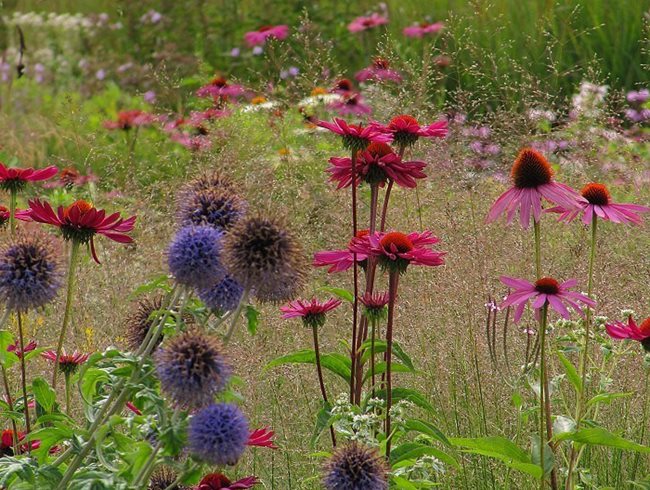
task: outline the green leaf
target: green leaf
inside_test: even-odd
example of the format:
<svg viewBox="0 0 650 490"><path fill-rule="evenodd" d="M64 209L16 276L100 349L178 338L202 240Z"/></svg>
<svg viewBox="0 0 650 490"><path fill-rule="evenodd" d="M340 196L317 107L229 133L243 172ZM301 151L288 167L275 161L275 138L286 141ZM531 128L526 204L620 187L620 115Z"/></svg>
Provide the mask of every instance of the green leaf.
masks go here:
<svg viewBox="0 0 650 490"><path fill-rule="evenodd" d="M605 393L599 394L590 399L586 404L587 407L596 404L604 403L608 404L616 399L628 397L635 394L632 392L622 392L620 393Z"/></svg>
<svg viewBox="0 0 650 490"><path fill-rule="evenodd" d="M32 388L36 401L44 410L47 413L51 412L56 402L56 394L44 378L40 377L36 377L32 382Z"/></svg>
<svg viewBox="0 0 650 490"><path fill-rule="evenodd" d="M32 449L32 454L36 456L40 464L43 464L48 457L50 449L61 441L72 438L74 434L72 429L63 424L58 424L52 427L47 427L34 431L27 436L26 440L30 441L39 440L41 445L36 449Z"/></svg>
<svg viewBox="0 0 650 490"><path fill-rule="evenodd" d="M392 399L394 403L400 400L406 400L411 402L417 406L426 410L431 413L435 413L433 406L429 403L424 395L416 390L405 388L392 388ZM382 399L386 400L386 390L383 389L376 392L375 396Z"/></svg>
<svg viewBox="0 0 650 490"><path fill-rule="evenodd" d="M407 431L414 431L419 432L439 441L446 445L451 446L451 442L447 438L439 429L432 424L428 422L422 420L416 419L410 419L405 422L404 426Z"/></svg>
<svg viewBox="0 0 650 490"><path fill-rule="evenodd" d="M394 485L394 488L398 489L409 490L418 490L418 488L410 482L404 478L399 476L391 476L391 480ZM393 488L393 485L390 486Z"/></svg>
<svg viewBox="0 0 650 490"><path fill-rule="evenodd" d="M247 320L247 328L250 335L255 335L257 332L259 321L260 312L251 305L247 305L245 309L245 316Z"/></svg>
<svg viewBox="0 0 650 490"><path fill-rule="evenodd" d="M311 442L312 448L316 444L322 433L331 423L331 405L327 402L323 402L322 408L318 411L317 415L316 424L312 435Z"/></svg>
<svg viewBox="0 0 650 490"><path fill-rule="evenodd" d="M108 381L110 377L107 371L103 369L95 367L87 369L80 374L82 376L79 382L82 396L86 403L91 404L96 392L97 384Z"/></svg>
<svg viewBox="0 0 650 490"><path fill-rule="evenodd" d="M453 457L442 451L432 446L413 442L407 442L397 447L391 451L390 460L391 467L392 466L402 461L410 459L416 459L422 456L427 455L433 456L445 463L458 469L459 465Z"/></svg>
<svg viewBox="0 0 650 490"><path fill-rule="evenodd" d="M575 389L579 394L582 390L582 382L580 377L576 369L569 359L568 359L560 352L558 352L558 356L565 369L568 378L571 383Z"/></svg>
<svg viewBox="0 0 650 490"><path fill-rule="evenodd" d="M391 371L394 373L400 372L403 373L412 373L415 371L409 367L399 363L393 362L391 366ZM385 362L380 362L375 365L375 375L380 375L385 372L386 372L387 366ZM372 372L368 369L365 373L363 379L363 384L372 376Z"/></svg>
<svg viewBox="0 0 650 490"><path fill-rule="evenodd" d="M393 356L401 361L405 365L415 372L415 368L411 359L403 350L398 342L394 342L392 350ZM370 358L372 344L371 340L366 340L361 347L363 351L362 359L362 363L368 362ZM375 340L375 354L386 352L386 340Z"/></svg>
<svg viewBox="0 0 650 490"><path fill-rule="evenodd" d="M9 331L5 330L0 330L0 364L4 366L8 370L13 364L19 360L15 353L7 351L7 348L14 343L14 337Z"/></svg>
<svg viewBox="0 0 650 490"><path fill-rule="evenodd" d="M138 296L144 294L149 293L157 289L166 289L165 287L168 281L168 276L165 274L160 274L147 282L141 285L132 292L129 299L134 299Z"/></svg>
<svg viewBox="0 0 650 490"><path fill-rule="evenodd" d="M501 461L507 466L511 468L528 474L538 479L541 477L542 473L540 466L533 464L529 454L518 446L508 439L496 436L491 437L475 438L449 438L452 444L465 448L464 452L481 455L497 459Z"/></svg>
<svg viewBox="0 0 650 490"><path fill-rule="evenodd" d="M353 293L348 290L342 288L330 287L326 286L319 289L323 291L330 293L348 302L353 303L354 299Z"/></svg>
<svg viewBox="0 0 650 490"><path fill-rule="evenodd" d="M565 433L557 435L554 439L559 440L568 440L584 444L611 447L623 450L646 453L650 453L650 447L644 446L611 433L603 428L598 427L581 429L577 431Z"/></svg>
<svg viewBox="0 0 650 490"><path fill-rule="evenodd" d="M337 353L321 354L321 363L322 367L329 370L342 378L349 384L351 373L351 362L347 357ZM315 364L316 360L314 351L310 349L298 351L275 359L267 364L264 369L270 369L284 364L295 363L300 363Z"/></svg>

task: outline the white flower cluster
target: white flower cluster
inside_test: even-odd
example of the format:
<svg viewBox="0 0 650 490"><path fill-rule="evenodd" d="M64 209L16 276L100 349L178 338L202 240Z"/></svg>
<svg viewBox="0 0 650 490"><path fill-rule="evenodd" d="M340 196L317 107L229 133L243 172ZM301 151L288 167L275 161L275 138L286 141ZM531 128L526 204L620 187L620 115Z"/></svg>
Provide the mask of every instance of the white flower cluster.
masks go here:
<svg viewBox="0 0 650 490"><path fill-rule="evenodd" d="M595 118L601 115L606 96L608 92L608 86L605 85L601 86L589 82L583 81L580 86L579 93L573 96L572 102L573 106L573 110L576 116L581 116L591 118Z"/></svg>
<svg viewBox="0 0 650 490"><path fill-rule="evenodd" d="M3 16L3 21L9 26L13 26L17 25L22 27L51 28L66 31L79 31L83 30L90 31L98 27L108 26L112 29L120 29L123 25L119 23L109 25L109 16L105 12L95 16L85 16L80 13L73 14L67 13L58 14L53 12L46 13L30 12L15 12L10 16Z"/></svg>
<svg viewBox="0 0 650 490"><path fill-rule="evenodd" d="M552 111L539 108L531 108L527 114L529 119L534 122L539 122L543 121L554 122L556 119L556 114Z"/></svg>
<svg viewBox="0 0 650 490"><path fill-rule="evenodd" d="M446 469L443 462L433 456L427 455L418 458L414 464L396 469L393 473L397 476L401 476L412 482L415 481L430 482L435 481L436 477L442 475L446 472Z"/></svg>

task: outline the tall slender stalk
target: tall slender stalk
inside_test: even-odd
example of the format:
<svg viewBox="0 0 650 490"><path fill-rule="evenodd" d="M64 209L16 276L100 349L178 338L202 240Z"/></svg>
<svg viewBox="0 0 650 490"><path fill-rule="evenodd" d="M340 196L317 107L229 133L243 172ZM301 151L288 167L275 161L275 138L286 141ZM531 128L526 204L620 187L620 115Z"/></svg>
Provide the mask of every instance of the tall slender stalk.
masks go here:
<svg viewBox="0 0 650 490"><path fill-rule="evenodd" d="M639 444L644 445L645 435L648 423L648 417L650 410L650 368L646 368L645 384L644 388L643 397L644 403L643 408L641 428L639 440ZM637 469L638 468L641 455L638 451L635 455L633 466L629 481L635 481Z"/></svg>
<svg viewBox="0 0 650 490"><path fill-rule="evenodd" d="M357 344L358 298L358 273L357 254L353 251L353 290L354 294L353 301L352 343L351 348L351 366L350 389L350 402L353 403L355 394L355 378L357 359L357 355L356 348ZM358 229L357 216L357 191L356 178L357 152L353 148L351 156L351 170L353 178L352 183L352 225L353 237L356 237Z"/></svg>
<svg viewBox="0 0 650 490"><path fill-rule="evenodd" d="M399 272L396 268L389 272L389 293L388 314L386 336L386 351L385 355L386 369L386 408L385 433L387 438L386 447L386 458L390 458L391 436L391 417L390 412L392 405L392 355L393 335L394 315L399 279Z"/></svg>
<svg viewBox="0 0 650 490"><path fill-rule="evenodd" d="M326 405L328 404L328 399L323 376L321 364L319 345L318 332L318 325L312 325L313 338L314 346L315 357L317 372L322 398ZM336 447L336 440L334 428L331 424L329 428L333 447Z"/></svg>
<svg viewBox="0 0 650 490"><path fill-rule="evenodd" d="M250 287L246 287L243 293L239 303L236 309L233 313L232 319L228 330L223 340L224 345L228 344L234 332L236 326L238 322L242 311L244 307L248 300L250 293Z"/></svg>
<svg viewBox="0 0 650 490"><path fill-rule="evenodd" d="M533 230L534 230L535 255L536 276L538 280L542 277L541 258L541 246L540 223L534 220Z"/></svg>
<svg viewBox="0 0 650 490"><path fill-rule="evenodd" d="M394 181L391 179L389 179L386 191L384 198L381 218L380 227L380 231L385 231L387 216L389 201Z"/></svg>
<svg viewBox="0 0 650 490"><path fill-rule="evenodd" d="M22 319L22 313L18 310L16 313L18 325L20 350L21 354L20 356L21 372L21 384L23 396L23 400L26 428L26 436L31 432L31 425L27 395L26 370L25 361L24 338ZM28 451L31 451L31 444L28 444Z"/></svg>
<svg viewBox="0 0 650 490"><path fill-rule="evenodd" d="M375 386L376 382L375 369L375 349L376 333L377 321L375 317L372 317L370 321L371 323L371 336L370 359L371 381L372 385L371 389L373 399L375 396Z"/></svg>
<svg viewBox="0 0 650 490"><path fill-rule="evenodd" d="M10 191L10 231L12 238L15 234L16 226L16 217L15 217L17 205L17 190L12 188Z"/></svg>
<svg viewBox="0 0 650 490"><path fill-rule="evenodd" d="M6 400L10 411L14 412L13 398L12 400L8 379L4 365L0 365L2 373L4 387L6 395ZM17 454L18 449L17 428L15 420L12 418L10 418L13 432L12 437L12 441L14 452L14 454Z"/></svg>
<svg viewBox="0 0 650 490"><path fill-rule="evenodd" d="M540 411L539 422L539 453L541 472L540 485L540 489L544 490L545 485L544 470L544 461L545 447L547 444L547 437L545 437L546 422L545 413L545 376L546 370L545 355L547 319L548 309L548 302L546 302L542 308L540 323L540 342L541 346L540 367L540 383L539 388L540 392L539 413Z"/></svg>
<svg viewBox="0 0 650 490"><path fill-rule="evenodd" d="M71 245L68 271L67 278L67 288L66 301L63 321L57 345L55 363L52 382L52 387L56 388L57 379L59 368L59 361L62 350L66 332L69 325L72 313L72 307L77 263L78 259L80 244L77 240L72 240Z"/></svg>

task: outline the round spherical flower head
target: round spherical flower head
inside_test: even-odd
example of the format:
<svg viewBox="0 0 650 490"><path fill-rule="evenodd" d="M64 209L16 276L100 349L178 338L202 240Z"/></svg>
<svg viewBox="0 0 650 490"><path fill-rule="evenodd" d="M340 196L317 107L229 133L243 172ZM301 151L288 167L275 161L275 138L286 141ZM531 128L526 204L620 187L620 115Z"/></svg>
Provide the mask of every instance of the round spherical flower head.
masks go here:
<svg viewBox="0 0 650 490"><path fill-rule="evenodd" d="M22 189L28 182L32 182L48 180L58 173L58 168L55 166L49 166L43 169L7 167L0 161L0 188L10 192L16 192Z"/></svg>
<svg viewBox="0 0 650 490"><path fill-rule="evenodd" d="M354 180L357 186L362 180L371 185L377 185L384 186L387 181L391 180L401 187L410 188L415 188L417 184L416 179L422 179L426 177L422 170L426 167L426 163L419 161L404 162L386 143L371 143L365 150L358 152L355 166L356 174ZM351 186L353 178L351 158L332 157L329 161L331 166L326 170L331 174L330 180L337 183L337 189Z"/></svg>
<svg viewBox="0 0 650 490"><path fill-rule="evenodd" d="M59 369L64 375L68 376L76 372L81 364L85 363L89 359L89 354L80 353L75 350L72 354L68 354L62 349L59 359ZM56 363L57 356L55 351L49 350L41 354L42 357Z"/></svg>
<svg viewBox="0 0 650 490"><path fill-rule="evenodd" d="M390 143L393 137L377 126L366 126L349 124L342 119L334 118L334 122L318 121L317 125L327 129L341 136L345 148L352 151L360 151L364 149L372 142L381 143Z"/></svg>
<svg viewBox="0 0 650 490"><path fill-rule="evenodd" d="M371 293L367 292L360 298L360 302L364 305L364 315L370 319L374 319L376 321L384 319L387 313L387 307L390 297L388 292L379 293L379 292Z"/></svg>
<svg viewBox="0 0 650 490"><path fill-rule="evenodd" d="M211 473L202 478L196 490L235 490L251 488L260 482L257 477L249 476L233 482L231 480L221 473Z"/></svg>
<svg viewBox="0 0 650 490"><path fill-rule="evenodd" d="M220 259L222 251L222 244L223 232L209 226L189 226L179 230L171 242L168 252L168 263L170 271L174 276L177 282L184 285L200 289L214 285L225 277L225 271Z"/></svg>
<svg viewBox="0 0 650 490"><path fill-rule="evenodd" d="M227 275L224 279L213 286L197 291L200 300L210 309L214 311L221 312L231 311L236 309L243 295L244 289L238 281Z"/></svg>
<svg viewBox="0 0 650 490"><path fill-rule="evenodd" d="M162 348L158 351L155 357L157 371L163 392L171 398L176 406L184 408L197 409L208 405L214 401L215 395L223 391L229 380L232 370L225 357L220 343L215 339L195 330L191 330L174 337Z"/></svg>
<svg viewBox="0 0 650 490"><path fill-rule="evenodd" d="M383 460L376 450L364 446L354 441L346 446L337 448L326 464L324 469L323 484L327 490L388 490L387 469Z"/></svg>
<svg viewBox="0 0 650 490"><path fill-rule="evenodd" d="M211 226L215 228L225 230L229 228L246 214L247 203L239 196L231 192L217 189L204 189L191 192L182 192L178 200L177 220L180 226L201 225Z"/></svg>
<svg viewBox="0 0 650 490"><path fill-rule="evenodd" d="M328 273L339 272L345 271L349 269L353 266L355 259L364 268L368 255L364 253L353 252L351 248L355 240L368 240L369 230L359 230L354 238L348 244L348 248L340 250L324 251L315 253L312 265L315 267L320 267L329 266Z"/></svg>
<svg viewBox="0 0 650 490"><path fill-rule="evenodd" d="M566 319L570 319L570 314L567 305L574 309L580 316L585 317L580 304L593 308L596 306L596 302L587 296L569 289L577 285L577 279L571 279L561 283L554 279L549 277L542 278L533 283L524 280L505 276L500 277L501 282L510 288L514 289L505 299L499 308L503 308L511 306L516 307L514 318L515 323L518 323L528 302L532 300L532 306L538 318L541 308L547 305Z"/></svg>
<svg viewBox="0 0 650 490"><path fill-rule="evenodd" d="M21 236L0 251L0 297L8 309L21 312L42 307L52 301L56 296L61 286L62 278L60 263L51 241L40 234L30 236Z"/></svg>
<svg viewBox="0 0 650 490"><path fill-rule="evenodd" d="M245 416L236 405L223 403L210 405L196 413L190 420L188 431L188 437L189 449L193 456L200 460L213 465L234 465L238 462L247 446L249 435L249 427Z"/></svg>
<svg viewBox="0 0 650 490"><path fill-rule="evenodd" d="M445 252L434 251L430 246L440 241L429 230L422 233L415 232L408 234L393 231L388 233L379 232L371 235L366 239L354 239L350 248L353 251L377 257L381 266L390 270L404 273L408 265L438 266L443 265Z"/></svg>
<svg viewBox="0 0 650 490"><path fill-rule="evenodd" d="M24 219L30 219L37 222L54 225L60 229L65 240L71 240L83 244L90 242L91 252L94 260L99 263L95 250L93 238L95 234L100 234L114 241L121 243L130 243L134 241L127 233L132 232L136 219L135 215L127 219L122 219L119 211L106 217L106 211L95 208L91 203L81 200L76 201L68 207L60 206L55 212L48 202L36 199L29 201L29 210Z"/></svg>
<svg viewBox="0 0 650 490"><path fill-rule="evenodd" d="M134 310L127 319L126 324L126 339L129 349L134 351L140 348L148 333L151 328L157 321L159 317L159 312L162 308L162 295L157 295L153 299L145 298L139 300ZM163 341L163 336L161 335L155 347L156 347Z"/></svg>
<svg viewBox="0 0 650 490"><path fill-rule="evenodd" d="M421 126L415 117L408 115L398 115L391 119L386 127L374 121L372 124L392 134L394 143L400 146L404 147L412 145L421 137L430 138L443 138L447 136L448 132L448 125L446 120L441 120L426 126Z"/></svg>
<svg viewBox="0 0 650 490"><path fill-rule="evenodd" d="M315 297L310 300L297 299L280 308L283 313L282 318L286 319L297 318L301 318L305 327L319 327L323 326L326 320L326 314L339 306L342 301L332 298L323 303L318 301Z"/></svg>
<svg viewBox="0 0 650 490"><path fill-rule="evenodd" d="M279 40L283 40L287 38L289 34L289 27L286 25L277 25L273 26L261 26L258 30L245 33L244 39L248 46L249 47L264 45L269 38L274 38Z"/></svg>
<svg viewBox="0 0 650 490"><path fill-rule="evenodd" d="M569 222L573 221L577 217L582 215L582 220L584 224L591 224L595 217L616 223L621 223L634 225L638 225L642 223L641 213L650 212L650 208L645 206L625 203L613 203L609 191L605 185L598 183L590 183L584 186L577 201L577 209L567 209L561 206L557 206L548 210L548 212L553 212L560 213L559 220Z"/></svg>
<svg viewBox="0 0 650 490"><path fill-rule="evenodd" d="M641 343L645 351L650 353L650 317L647 318L639 324L636 323L632 316L628 316L627 323L617 321L613 323L606 323L605 327L608 334L615 339L628 339L637 341Z"/></svg>
<svg viewBox="0 0 650 490"><path fill-rule="evenodd" d="M576 191L565 185L554 181L552 168L543 155L535 150L526 147L519 154L512 168L511 174L513 186L499 197L490 209L487 219L488 223L497 219L501 214L506 213L508 223L512 222L516 212L519 208L521 226L525 229L529 228L531 213L536 223L540 220L542 212L542 198L569 209L576 209L579 196Z"/></svg>
<svg viewBox="0 0 650 490"><path fill-rule="evenodd" d="M223 261L230 275L246 288L252 289L256 297L261 301L280 302L292 299L304 285L308 266L301 247L294 237L279 220L273 218L253 217L239 221L229 232L224 239Z"/></svg>

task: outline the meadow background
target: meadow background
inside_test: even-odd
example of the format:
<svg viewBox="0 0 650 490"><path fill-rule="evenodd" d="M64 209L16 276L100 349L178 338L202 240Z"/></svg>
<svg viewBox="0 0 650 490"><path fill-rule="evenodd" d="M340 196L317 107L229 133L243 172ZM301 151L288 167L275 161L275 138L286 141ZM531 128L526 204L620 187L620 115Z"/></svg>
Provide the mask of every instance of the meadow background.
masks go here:
<svg viewBox="0 0 650 490"><path fill-rule="evenodd" d="M307 130L296 105L313 90L367 66L374 55L386 56L406 77L401 86L371 86L366 93L376 119L384 121L399 113L412 113L423 121L462 114L445 141L415 146L412 155L429 163L428 178L420 187L420 208L410 193L396 189L389 227L403 230L432 229L448 253L446 266L435 270L411 270L401 285L396 337L415 362L418 374L398 376L398 383L421 388L436 411L436 423L448 435L470 437L492 434L521 439L534 407L530 389L520 378L526 339L520 327L499 328L495 360L489 353L485 324L487 300L505 294L499 275L529 276L533 241L518 228L483 224L488 208L504 188L504 178L519 148L527 144L566 141L568 148L547 153L562 180L577 189L590 180L606 182L618 202L650 203L650 148L647 130L624 119L627 91L650 86L650 0L597 0L387 1L388 27L351 35L345 26L355 17L381 8L375 2L323 1L26 1L0 1L3 17L30 12L80 13L93 19L108 13L108 22L93 35L82 29L24 24L26 75L18 80L13 73L19 38L11 22L0 23L0 53L13 72L0 85L0 160L36 166L55 164L98 176L96 183L81 188L41 191L54 203L67 204L83 196L101 205L138 215L135 247L101 242L102 267L92 265L87 256L80 274L73 335L67 344L87 352L124 344L124 325L139 287L166 272L165 251L173 232L174 194L179 185L202 169L217 168L232 176L254 208L286 216L308 253L339 247L347 235L348 195L334 192L324 173L329 156L342 154L337 139ZM261 306L261 322L254 336L241 329L230 347L236 372L244 378L245 409L255 423L275 428L280 449L248 457L242 465L262 479L268 489L317 489L321 459L310 442L319 401L315 374L310 366L263 369L272 358L310 345L310 332L282 319L276 307ZM137 108L161 114L182 114L202 106L193 93L217 72L278 103L275 110L238 111L214 123L212 147L205 152L190 152L154 128L141 128L133 155L127 153L124 135L102 127L120 110ZM603 224L596 277L598 314L617 319L626 307L647 315L650 310L650 228ZM601 409L610 430L637 440L644 399L644 358L636 351L627 354L610 375L614 390L633 394ZM543 260L556 277L586 277L588 229L545 221ZM534 488L534 483L483 458L461 456L462 470L438 476L442 488ZM590 449L585 460L584 488L624 488L633 454ZM242 43L244 33L265 24L290 24L293 33L287 42L268 44L261 55L253 55ZM584 81L608 87L606 99L589 117L571 118L573 98ZM29 334L42 344L53 343L57 331L44 318L60 319L62 304L57 303L47 317L32 315L28 322ZM321 333L324 351L336 350L350 319L341 311L334 313ZM414 41L401 35L402 28L425 19L445 22L445 30L435 38ZM488 141L500 147L486 165L476 163L473 128L489 127ZM348 276L330 276L314 270L305 297L325 286L350 287ZM530 109L553 111L554 121L531 120ZM335 377L327 378L332 397L347 390ZM650 475L650 462L643 458L638 476ZM152 9L163 17L158 23L145 20ZM368 195L362 194L361 213L367 212ZM292 67L298 68L296 76L283 76Z"/></svg>

